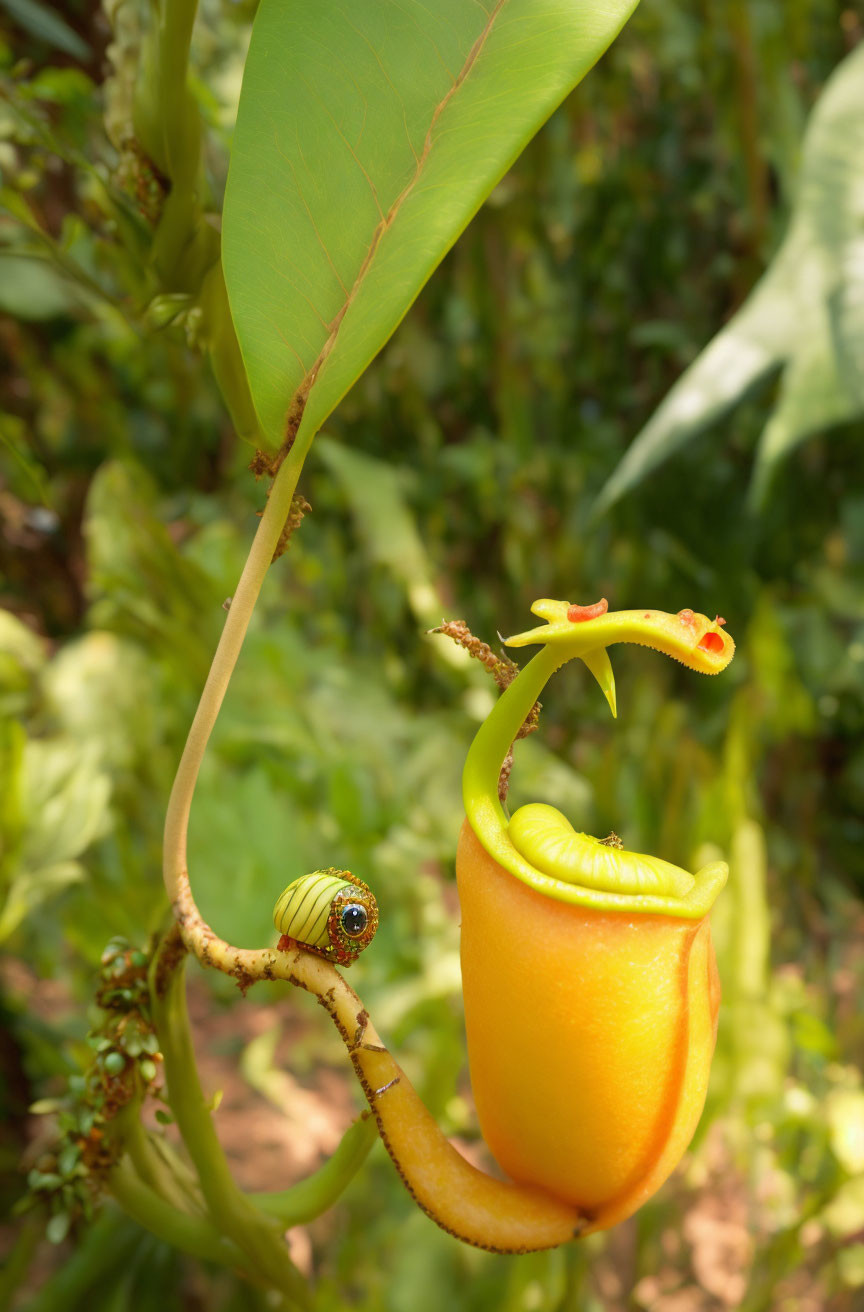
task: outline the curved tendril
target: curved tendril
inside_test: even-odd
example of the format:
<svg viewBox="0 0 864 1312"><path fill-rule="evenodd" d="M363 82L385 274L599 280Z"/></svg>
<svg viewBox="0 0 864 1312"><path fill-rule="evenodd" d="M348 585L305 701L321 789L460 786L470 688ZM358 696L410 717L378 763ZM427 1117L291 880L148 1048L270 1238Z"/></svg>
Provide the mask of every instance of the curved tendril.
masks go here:
<svg viewBox="0 0 864 1312"><path fill-rule="evenodd" d="M164 878L183 947L173 937L154 975L155 998L165 997L185 946L204 965L234 976L244 989L258 979L281 979L315 995L327 1011L344 1042L387 1149L408 1189L419 1205L440 1227L469 1243L500 1252L516 1253L554 1247L585 1231L589 1220L577 1209L533 1187L498 1180L473 1167L451 1145L386 1047L382 1044L361 1001L330 962L298 947L286 951L241 949L220 938L201 916L192 891L187 866L187 827L199 768L262 584L278 542L311 436L298 439L277 475L249 557L233 599L222 636L180 764L168 807L165 829ZM189 1138L202 1139L198 1169L212 1170L220 1155L197 1113L186 1118ZM233 1181L212 1180L211 1195L222 1199L227 1221L244 1226L246 1215L235 1215Z"/></svg>
<svg viewBox="0 0 864 1312"><path fill-rule="evenodd" d="M566 662L579 656L597 680L615 716L616 712L615 683L606 648L614 643L627 642L651 647L702 673L718 673L727 666L734 653L734 641L721 630L725 622L687 610L674 615L658 611L629 611L605 613L596 607L572 607L568 602L542 599L531 609L548 623L506 640L509 646L545 644L502 695L474 738L463 773L463 797L468 821L485 850L506 869L538 891L559 900L606 910L651 912L695 919L706 914L729 873L724 862L714 862L697 873L688 892L682 894L622 892L607 888L587 887L539 870L517 849L510 835L507 816L497 795L500 768L520 727L551 676ZM632 854L621 853L622 862Z"/></svg>
<svg viewBox="0 0 864 1312"><path fill-rule="evenodd" d="M505 840L508 819L498 795L498 778L502 764L521 726L552 674L571 657L545 646L519 674L503 693L478 731L470 747L463 772L463 797L466 813L473 829L492 856L498 856L487 843L495 833Z"/></svg>

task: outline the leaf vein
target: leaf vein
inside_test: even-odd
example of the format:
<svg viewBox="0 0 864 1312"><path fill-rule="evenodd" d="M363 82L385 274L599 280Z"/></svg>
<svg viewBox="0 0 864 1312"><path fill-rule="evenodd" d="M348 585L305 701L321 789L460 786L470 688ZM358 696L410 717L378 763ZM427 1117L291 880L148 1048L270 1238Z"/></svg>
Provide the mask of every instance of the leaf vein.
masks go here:
<svg viewBox="0 0 864 1312"><path fill-rule="evenodd" d="M312 211L299 184L295 168L291 159L282 149L279 141L277 132L274 136L277 151L286 162L291 172L295 188L312 225L317 240L333 273L347 298L350 294L334 263L327 246L319 230ZM302 157L302 148L300 148L298 138L298 147Z"/></svg>
<svg viewBox="0 0 864 1312"><path fill-rule="evenodd" d="M312 387L338 338L340 327L351 304L357 295L372 264L382 236L392 225L405 202L420 180L424 166L434 144L434 129L442 113L463 84L474 67L496 21L509 0L496 0L480 33L468 53L462 67L445 94L434 108L413 177L406 185L391 206L386 216L382 216L373 233L369 247L349 292L342 283L345 299L333 321L330 334L310 370L306 373L291 402L288 413L294 414L297 402L305 405ZM339 278L301 192L301 197L315 228L316 235L334 272ZM296 175L290 161L283 155L288 163L296 182Z"/></svg>

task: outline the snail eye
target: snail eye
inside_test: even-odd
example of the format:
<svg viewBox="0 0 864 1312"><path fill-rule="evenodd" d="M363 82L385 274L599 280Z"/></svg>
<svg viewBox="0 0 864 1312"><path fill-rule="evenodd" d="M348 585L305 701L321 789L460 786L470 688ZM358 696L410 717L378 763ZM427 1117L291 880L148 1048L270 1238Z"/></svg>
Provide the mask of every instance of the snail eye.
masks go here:
<svg viewBox="0 0 864 1312"><path fill-rule="evenodd" d="M365 931L368 921L367 910L359 903L348 903L341 912L341 924L346 934L352 938L358 937Z"/></svg>

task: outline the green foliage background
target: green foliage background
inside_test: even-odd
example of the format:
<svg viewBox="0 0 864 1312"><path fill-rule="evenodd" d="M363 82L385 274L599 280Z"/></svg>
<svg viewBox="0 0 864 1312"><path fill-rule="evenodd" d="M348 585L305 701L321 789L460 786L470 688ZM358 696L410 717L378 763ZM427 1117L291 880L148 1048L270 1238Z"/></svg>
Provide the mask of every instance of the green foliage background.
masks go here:
<svg viewBox="0 0 864 1312"><path fill-rule="evenodd" d="M191 867L202 910L217 931L248 947L269 941L271 904L287 880L322 863L349 866L376 887L383 928L351 977L447 1132L476 1141L462 1045L453 867L463 754L493 695L482 675L423 633L443 616L464 617L481 637L522 629L536 595L721 612L740 649L724 679L704 682L645 653L618 653L619 722L613 727L596 689L568 674L544 709L542 733L519 746L513 800L550 800L585 828L690 866L718 847L733 867L715 918L725 999L709 1106L689 1160L658 1198L618 1231L567 1251L505 1260L460 1247L417 1212L378 1151L335 1211L311 1230L320 1308L594 1311L623 1308L852 1312L864 1289L863 819L864 495L861 416L813 436L783 463L758 514L747 509L755 445L777 399L773 377L598 517L591 512L621 456L683 370L742 302L780 244L794 200L805 120L829 74L864 34L861 13L834 0L691 0L676 6L645 0L618 42L505 178L386 348L317 438L301 487L314 508L269 580L206 763L193 817ZM116 25L110 64L106 14L85 0L52 11L21 0L0 7L0 240L2 604L0 615L0 934L3 949L0 1180L9 1252L28 1104L56 1093L82 1060L94 966L112 933L142 942L163 920L160 829L173 770L263 501L202 358L198 311L180 295L160 298L129 249L147 242L146 204L123 191L123 152L111 138L136 52L136 6L105 4ZM197 1270L108 1209L56 1252L43 1245L15 1306L33 1309L252 1308L259 1297L226 1276ZM205 0L193 40L194 89L204 116L210 205L218 213L252 5ZM27 1008L34 979L52 979L70 1005L47 1017ZM307 1009L316 1065L342 1063L320 1018ZM274 1018L304 1003L273 990ZM240 1003L216 980L214 1008Z"/></svg>

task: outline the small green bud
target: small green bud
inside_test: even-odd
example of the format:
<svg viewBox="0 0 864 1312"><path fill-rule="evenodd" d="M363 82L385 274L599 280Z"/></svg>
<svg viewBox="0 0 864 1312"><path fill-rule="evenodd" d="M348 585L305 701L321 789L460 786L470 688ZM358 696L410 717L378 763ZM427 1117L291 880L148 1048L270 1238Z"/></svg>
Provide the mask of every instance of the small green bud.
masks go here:
<svg viewBox="0 0 864 1312"><path fill-rule="evenodd" d="M46 1235L49 1241L54 1244L59 1244L64 1240L68 1232L71 1220L70 1215L66 1212L58 1212L49 1219L46 1228Z"/></svg>
<svg viewBox="0 0 864 1312"><path fill-rule="evenodd" d="M119 1075L124 1069L126 1065L126 1059L120 1052L112 1051L107 1054L104 1059L104 1068L107 1074L113 1076Z"/></svg>

